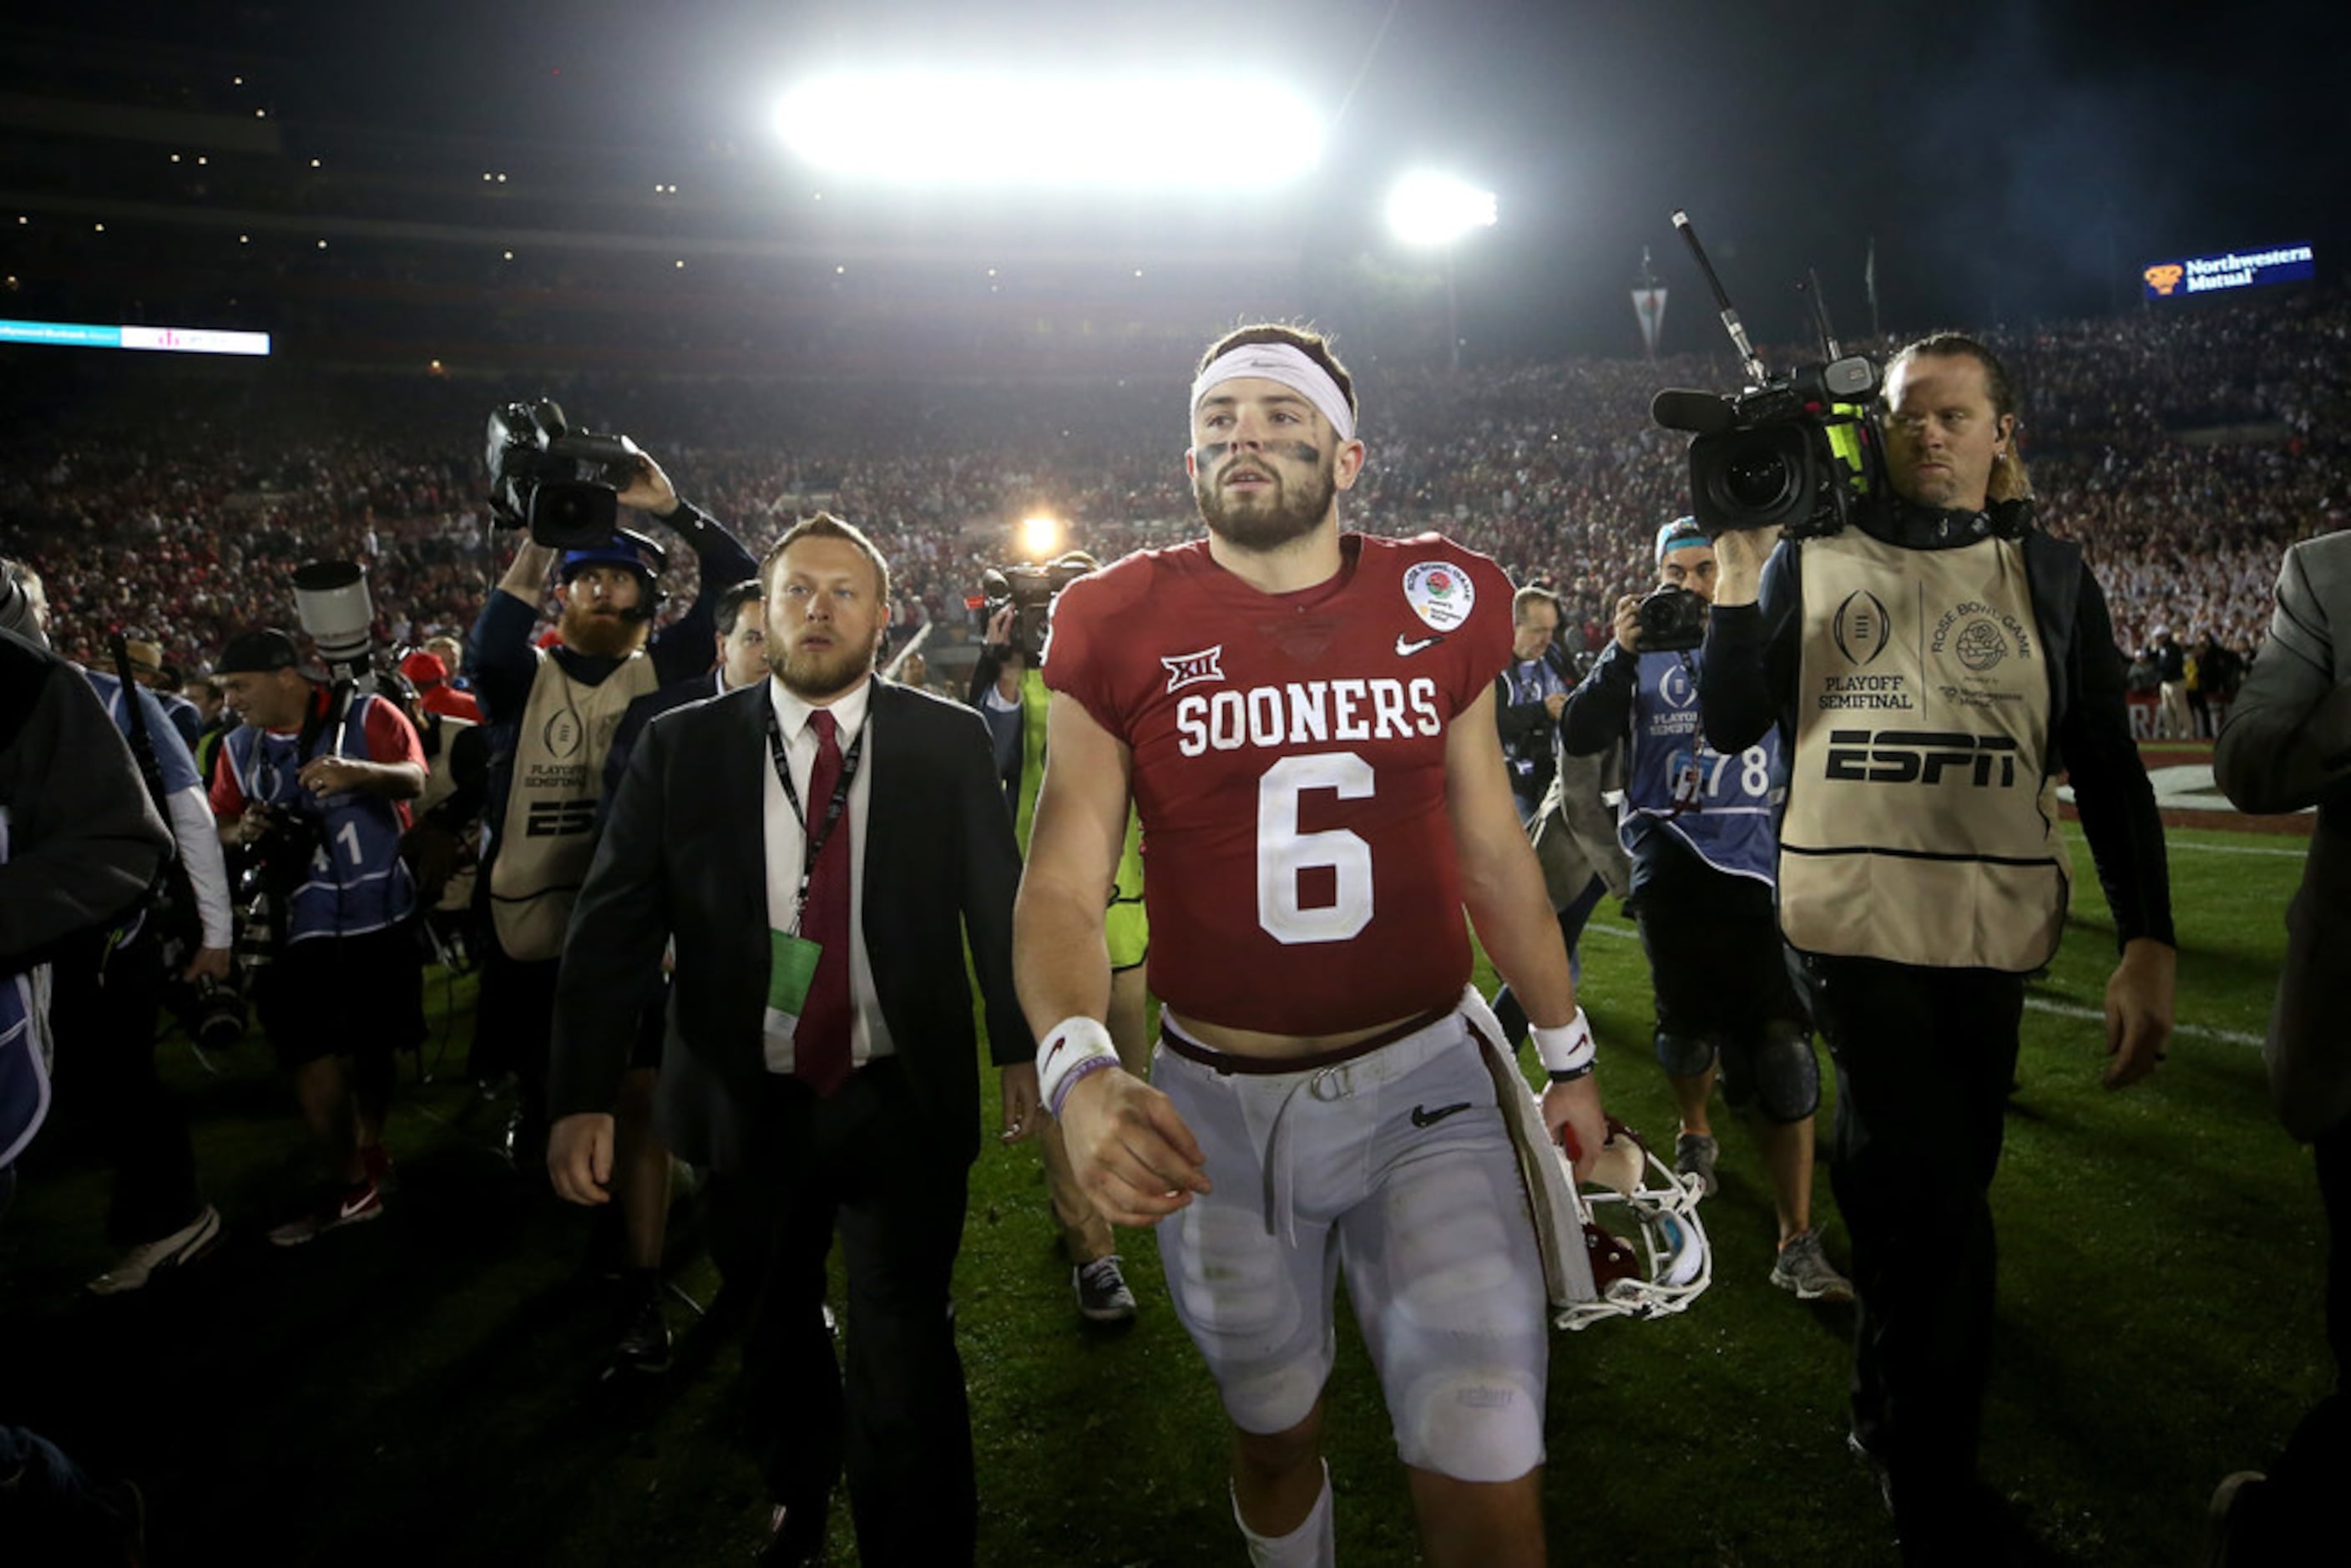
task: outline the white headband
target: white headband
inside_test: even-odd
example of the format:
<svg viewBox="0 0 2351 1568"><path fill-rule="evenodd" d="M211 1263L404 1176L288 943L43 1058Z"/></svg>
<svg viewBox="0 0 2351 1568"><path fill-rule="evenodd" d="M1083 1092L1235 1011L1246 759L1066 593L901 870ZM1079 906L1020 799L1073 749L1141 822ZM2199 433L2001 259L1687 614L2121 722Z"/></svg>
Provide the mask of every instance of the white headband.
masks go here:
<svg viewBox="0 0 2351 1568"><path fill-rule="evenodd" d="M1192 387L1191 408L1196 414L1202 402L1217 384L1247 377L1271 381L1298 392L1331 422L1342 442L1355 440L1355 420L1333 377L1300 349L1286 343L1250 343L1235 348L1212 361L1200 374Z"/></svg>

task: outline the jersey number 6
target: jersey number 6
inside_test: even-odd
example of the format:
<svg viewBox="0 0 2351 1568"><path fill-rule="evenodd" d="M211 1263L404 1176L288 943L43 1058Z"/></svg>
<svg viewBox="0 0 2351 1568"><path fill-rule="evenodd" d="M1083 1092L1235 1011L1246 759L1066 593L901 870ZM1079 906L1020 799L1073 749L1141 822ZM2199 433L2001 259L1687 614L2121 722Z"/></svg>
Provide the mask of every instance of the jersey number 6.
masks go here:
<svg viewBox="0 0 2351 1568"><path fill-rule="evenodd" d="M1276 762L1261 778L1259 789L1257 890L1258 915L1261 926L1278 940L1289 946L1353 939L1369 923L1374 912L1373 865L1370 845L1357 834L1342 829L1301 833L1299 830L1299 797L1306 790L1328 789L1343 800L1367 800L1374 794L1375 778L1371 765L1353 752L1290 756ZM1310 908L1301 905L1301 873L1328 867L1335 892L1332 903Z"/></svg>

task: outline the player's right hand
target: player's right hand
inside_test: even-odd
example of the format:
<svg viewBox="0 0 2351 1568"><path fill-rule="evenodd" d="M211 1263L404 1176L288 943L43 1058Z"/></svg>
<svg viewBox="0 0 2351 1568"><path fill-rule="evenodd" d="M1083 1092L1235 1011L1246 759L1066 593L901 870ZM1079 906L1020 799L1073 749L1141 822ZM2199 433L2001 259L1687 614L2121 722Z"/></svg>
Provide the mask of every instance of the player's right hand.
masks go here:
<svg viewBox="0 0 2351 1568"><path fill-rule="evenodd" d="M1061 1118L1066 1146L1076 1176L1104 1218L1113 1224L1140 1228L1150 1226L1211 1190L1202 1150L1165 1094L1121 1068L1093 1071L1069 1088Z"/></svg>
<svg viewBox="0 0 2351 1568"><path fill-rule="evenodd" d="M1608 1134L1606 1120L1594 1074L1568 1082L1549 1084L1541 1098L1541 1115L1549 1136L1566 1148L1575 1181L1587 1180Z"/></svg>
<svg viewBox="0 0 2351 1568"><path fill-rule="evenodd" d="M605 1113L578 1113L557 1120L549 1130L547 1158L551 1183L559 1196L577 1205L598 1206L609 1203L614 1145L614 1117Z"/></svg>

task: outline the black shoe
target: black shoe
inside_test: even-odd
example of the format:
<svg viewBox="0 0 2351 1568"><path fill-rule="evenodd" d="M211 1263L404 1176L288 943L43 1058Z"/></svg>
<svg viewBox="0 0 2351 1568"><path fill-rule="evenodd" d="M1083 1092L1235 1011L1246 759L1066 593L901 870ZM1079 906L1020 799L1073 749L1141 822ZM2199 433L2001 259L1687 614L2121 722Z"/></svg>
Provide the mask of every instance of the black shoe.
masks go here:
<svg viewBox="0 0 2351 1568"><path fill-rule="evenodd" d="M1113 1254L1079 1265L1072 1270L1072 1284L1078 1309L1083 1319L1097 1323L1130 1323L1137 1314L1137 1302L1123 1277L1121 1259Z"/></svg>
<svg viewBox="0 0 2351 1568"><path fill-rule="evenodd" d="M789 1509L781 1504L772 1506L768 1537L753 1560L765 1568L804 1568L823 1563L825 1548L825 1520L822 1509Z"/></svg>
<svg viewBox="0 0 2351 1568"><path fill-rule="evenodd" d="M673 1363L672 1333L662 1312L658 1291L635 1293L633 1306L612 1349L606 1376L630 1373L652 1375L667 1371Z"/></svg>

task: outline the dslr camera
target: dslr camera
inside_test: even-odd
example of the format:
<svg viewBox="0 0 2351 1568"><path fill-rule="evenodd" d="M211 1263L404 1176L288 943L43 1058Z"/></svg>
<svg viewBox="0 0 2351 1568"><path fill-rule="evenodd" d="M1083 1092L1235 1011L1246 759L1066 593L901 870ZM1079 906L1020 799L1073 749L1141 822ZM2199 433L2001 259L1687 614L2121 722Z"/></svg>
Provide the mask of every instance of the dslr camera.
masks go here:
<svg viewBox="0 0 2351 1568"><path fill-rule="evenodd" d="M1643 597L1636 608L1640 652L1678 652L1698 649L1704 642L1708 603L1698 592L1671 583L1660 585Z"/></svg>
<svg viewBox="0 0 2351 1568"><path fill-rule="evenodd" d="M591 549L609 541L617 525L619 490L634 472L641 449L626 435L600 434L569 428L558 403L543 398L535 403L510 402L494 410L488 417L486 460L491 483L491 509L507 527L527 527L535 542L559 550Z"/></svg>
<svg viewBox="0 0 2351 1568"><path fill-rule="evenodd" d="M1052 600L1071 582L1099 569L1097 561L1084 551L1071 550L1043 565L1024 563L989 569L983 574L980 612L983 626L1008 605L1014 612L1008 640L1032 667L1042 663Z"/></svg>

